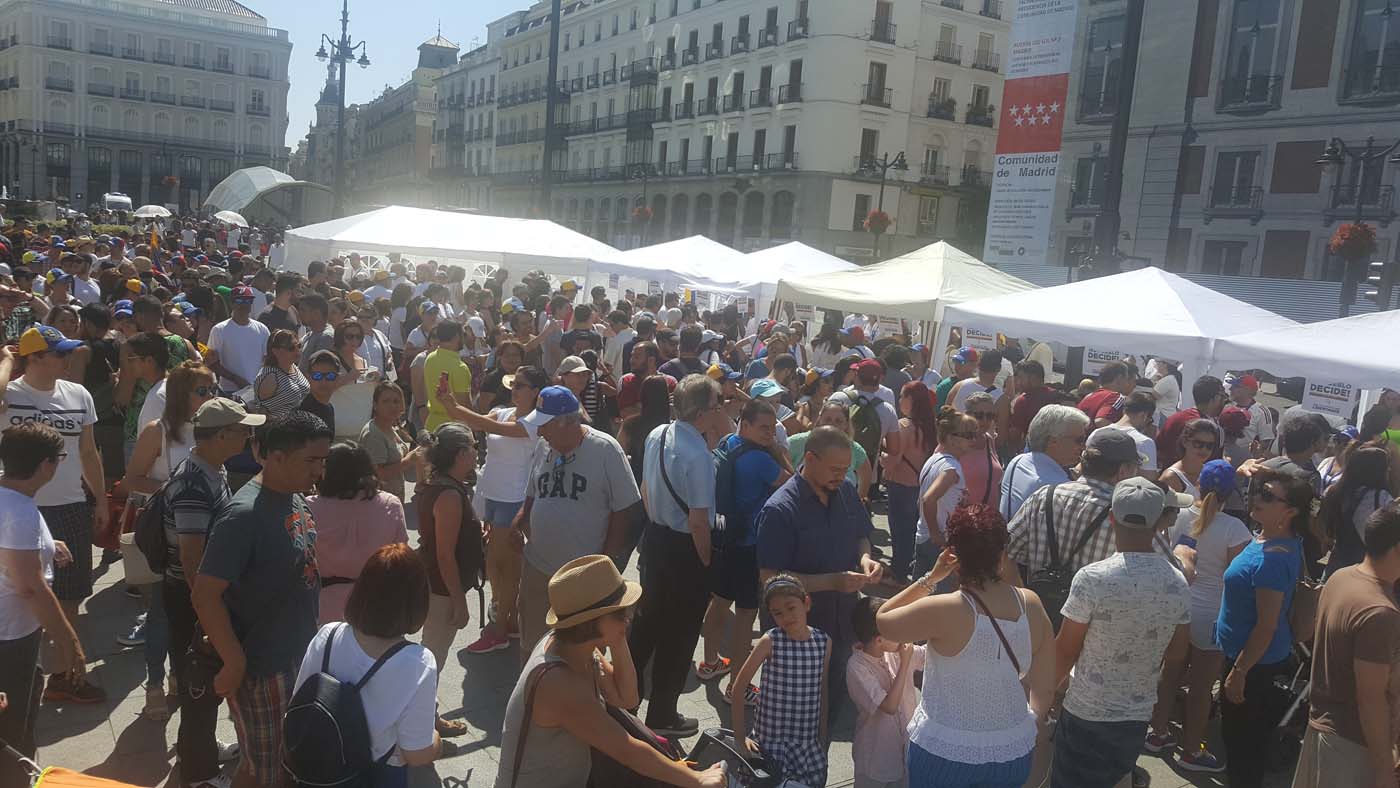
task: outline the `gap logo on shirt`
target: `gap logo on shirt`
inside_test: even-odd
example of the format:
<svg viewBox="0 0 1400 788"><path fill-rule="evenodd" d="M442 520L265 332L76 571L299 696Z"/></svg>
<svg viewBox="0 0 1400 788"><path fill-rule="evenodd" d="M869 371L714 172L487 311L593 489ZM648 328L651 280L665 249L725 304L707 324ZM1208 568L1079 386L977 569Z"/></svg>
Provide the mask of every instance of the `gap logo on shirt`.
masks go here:
<svg viewBox="0 0 1400 788"><path fill-rule="evenodd" d="M536 489L536 499L559 498L566 498L577 501L580 495L586 492L588 485L588 478L577 473L569 472L567 484L562 468L556 468L538 475Z"/></svg>

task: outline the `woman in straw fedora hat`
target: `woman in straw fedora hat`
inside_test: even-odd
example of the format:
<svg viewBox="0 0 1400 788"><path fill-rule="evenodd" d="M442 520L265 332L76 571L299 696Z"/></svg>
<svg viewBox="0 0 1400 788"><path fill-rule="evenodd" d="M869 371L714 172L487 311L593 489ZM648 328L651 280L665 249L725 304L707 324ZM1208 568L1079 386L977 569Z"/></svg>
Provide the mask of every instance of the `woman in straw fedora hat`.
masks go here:
<svg viewBox="0 0 1400 788"><path fill-rule="evenodd" d="M640 704L635 668L627 643L628 622L643 590L637 583L624 580L609 557L598 555L580 557L562 566L549 580L546 625L552 628L532 652L509 699L502 736L501 765L494 788L584 788L588 783L592 747L640 775L687 788L715 788L726 784L722 764L698 773L668 759L644 743L631 737L607 712L604 704L631 710Z"/></svg>

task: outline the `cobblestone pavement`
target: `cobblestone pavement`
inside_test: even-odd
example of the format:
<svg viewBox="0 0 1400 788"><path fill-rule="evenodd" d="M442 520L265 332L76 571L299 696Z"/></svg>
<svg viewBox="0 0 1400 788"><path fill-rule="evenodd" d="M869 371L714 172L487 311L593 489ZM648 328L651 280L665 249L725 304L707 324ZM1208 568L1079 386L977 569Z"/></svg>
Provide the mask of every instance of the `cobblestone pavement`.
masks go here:
<svg viewBox="0 0 1400 788"><path fill-rule="evenodd" d="M160 724L139 716L144 703L145 666L141 648L123 649L114 639L127 631L140 609L140 603L124 595L121 562L101 567L94 596L88 600L77 625L88 654L91 679L106 689L110 699L103 705L44 705L38 722L39 764L57 765L140 786L179 786L172 773L178 716ZM468 722L469 734L451 741L449 752L431 767L413 769L409 783L415 788L446 786L450 788L492 786L497 771L502 720L507 699L516 679L519 656L517 648L477 657L460 650L478 637L480 624L475 594L469 598L473 622L457 636L454 653L442 673L440 696L445 716ZM702 728L727 724L728 708L720 701L719 682L701 683L692 676L680 706L681 711L700 720ZM830 787L852 784L851 738L855 716L848 710L834 730L830 753ZM1161 758L1145 755L1138 761L1151 775L1154 788L1225 786L1224 777L1194 775L1189 780ZM225 707L217 728L221 741L237 740ZM1291 783L1290 775L1277 775L1268 782L1269 788L1285 788ZM879 530L876 542L887 541L886 531ZM877 516L877 527L885 529L884 516ZM635 561L628 576L636 580ZM410 510L408 523L417 522ZM1223 747L1212 748L1223 757Z"/></svg>

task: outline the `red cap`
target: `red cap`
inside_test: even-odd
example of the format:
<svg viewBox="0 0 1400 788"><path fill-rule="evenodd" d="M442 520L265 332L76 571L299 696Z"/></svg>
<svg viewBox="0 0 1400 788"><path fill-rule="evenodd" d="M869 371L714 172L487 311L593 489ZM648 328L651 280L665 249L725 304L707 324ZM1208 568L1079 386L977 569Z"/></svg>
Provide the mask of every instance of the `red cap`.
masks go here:
<svg viewBox="0 0 1400 788"><path fill-rule="evenodd" d="M231 300L235 303L252 303L256 297L254 291L249 286L239 286L231 289Z"/></svg>
<svg viewBox="0 0 1400 788"><path fill-rule="evenodd" d="M884 372L883 364L879 361L874 359L866 359L855 364L852 368L860 380L866 384L879 382Z"/></svg>

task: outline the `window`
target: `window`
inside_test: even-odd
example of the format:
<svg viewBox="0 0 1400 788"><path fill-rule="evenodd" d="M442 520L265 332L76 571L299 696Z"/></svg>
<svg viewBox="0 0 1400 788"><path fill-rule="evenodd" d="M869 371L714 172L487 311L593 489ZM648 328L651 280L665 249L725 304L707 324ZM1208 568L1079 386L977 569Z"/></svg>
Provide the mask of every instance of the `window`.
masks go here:
<svg viewBox="0 0 1400 788"><path fill-rule="evenodd" d="M572 34L568 32L564 32L563 48L566 52L571 49Z"/></svg>
<svg viewBox="0 0 1400 788"><path fill-rule="evenodd" d="M614 36L618 35L620 30L620 17L617 15L613 15L611 23L611 35ZM633 8L633 15L637 12ZM599 24L601 27L601 22Z"/></svg>
<svg viewBox="0 0 1400 788"><path fill-rule="evenodd" d="M70 147L65 143L49 143L46 147L46 161L49 166L53 168L65 168L69 166L70 158Z"/></svg>
<svg viewBox="0 0 1400 788"><path fill-rule="evenodd" d="M657 162L659 166L664 167L668 161L668 140L660 140L658 144Z"/></svg>
<svg viewBox="0 0 1400 788"><path fill-rule="evenodd" d="M852 231L857 232L861 232L865 231L865 222L871 211L872 199L871 195L867 194L856 194L854 200L854 207L852 219Z"/></svg>
<svg viewBox="0 0 1400 788"><path fill-rule="evenodd" d="M1258 152L1223 152L1218 154L1215 175L1210 196L1210 205L1219 207L1232 206L1246 206L1250 204L1259 158Z"/></svg>
<svg viewBox="0 0 1400 788"><path fill-rule="evenodd" d="M882 99L886 81L887 65L879 62L870 62L868 69L869 96Z"/></svg>
<svg viewBox="0 0 1400 788"><path fill-rule="evenodd" d="M1125 19L1119 15L1095 20L1090 24L1089 33L1085 45L1084 72L1079 103L1079 115L1080 119L1115 115L1117 107L1118 85L1121 72L1121 53Z"/></svg>
<svg viewBox="0 0 1400 788"><path fill-rule="evenodd" d="M921 196L919 200L918 219L918 235L926 237L932 237L936 235L939 206L939 198L935 196Z"/></svg>
<svg viewBox="0 0 1400 788"><path fill-rule="evenodd" d="M1400 92L1400 20L1393 16L1394 4L1383 0L1360 0L1351 42L1350 65L1347 70L1346 92L1348 96Z"/></svg>
<svg viewBox="0 0 1400 788"><path fill-rule="evenodd" d="M752 156L755 166L763 167L766 154L766 135L767 133L765 129L759 129L754 131L752 151Z"/></svg>
<svg viewBox="0 0 1400 788"><path fill-rule="evenodd" d="M989 105L990 93L989 87L982 85L974 85L972 89L971 106L981 111L985 111Z"/></svg>
<svg viewBox="0 0 1400 788"><path fill-rule="evenodd" d="M638 26L638 20L639 14L638 9L634 7L630 13L629 30L636 30Z"/></svg>
<svg viewBox="0 0 1400 788"><path fill-rule="evenodd" d="M1235 3L1235 12L1230 26L1221 101L1224 106L1247 104L1252 105L1272 102L1276 86L1281 88L1281 77L1275 75L1279 57L1280 13L1281 0L1248 0Z"/></svg>
<svg viewBox="0 0 1400 788"><path fill-rule="evenodd" d="M1103 168L1105 160L1102 156L1080 157L1076 162L1075 177L1072 185L1071 200L1071 208L1082 207L1096 207L1101 205L1101 191L1103 184Z"/></svg>
<svg viewBox="0 0 1400 788"><path fill-rule="evenodd" d="M1204 244L1201 267L1201 273L1209 274L1237 276L1241 274L1242 261L1248 244L1242 241L1230 241L1206 240Z"/></svg>
<svg viewBox="0 0 1400 788"><path fill-rule="evenodd" d="M783 151L785 163L793 163L796 152L796 147L797 125L789 125L784 127L784 134Z"/></svg>
<svg viewBox="0 0 1400 788"><path fill-rule="evenodd" d="M862 167L878 158L878 153L879 131L875 129L862 129L859 153Z"/></svg>
<svg viewBox="0 0 1400 788"><path fill-rule="evenodd" d="M934 101L939 102L944 102L951 98L951 90L952 92L951 80L946 78L935 78L933 82L933 87L931 95Z"/></svg>
<svg viewBox="0 0 1400 788"><path fill-rule="evenodd" d="M679 0L670 0L670 4L669 15L673 17L678 14L678 6Z"/></svg>
<svg viewBox="0 0 1400 788"><path fill-rule="evenodd" d="M255 88L255 89L250 90L250 105L261 108L265 106L266 98L266 94L264 90Z"/></svg>

